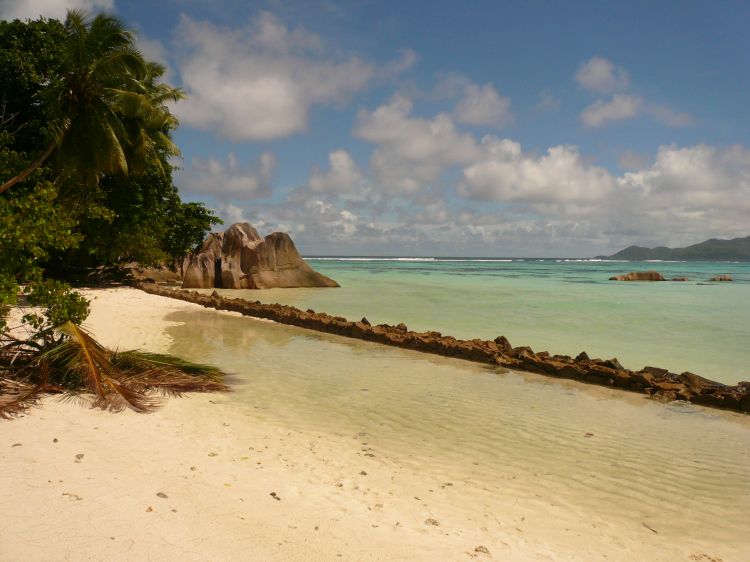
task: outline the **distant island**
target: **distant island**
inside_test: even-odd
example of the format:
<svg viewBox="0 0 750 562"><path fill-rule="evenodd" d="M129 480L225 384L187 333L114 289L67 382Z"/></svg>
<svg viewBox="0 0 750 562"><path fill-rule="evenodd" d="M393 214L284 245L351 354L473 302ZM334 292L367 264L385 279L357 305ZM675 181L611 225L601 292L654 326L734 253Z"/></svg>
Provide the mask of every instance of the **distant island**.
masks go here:
<svg viewBox="0 0 750 562"><path fill-rule="evenodd" d="M682 248L672 248L664 247L648 248L633 245L610 256L596 256L601 259L646 260L683 260L706 261L750 261L750 236L740 238L735 238L730 240L710 239L703 242Z"/></svg>

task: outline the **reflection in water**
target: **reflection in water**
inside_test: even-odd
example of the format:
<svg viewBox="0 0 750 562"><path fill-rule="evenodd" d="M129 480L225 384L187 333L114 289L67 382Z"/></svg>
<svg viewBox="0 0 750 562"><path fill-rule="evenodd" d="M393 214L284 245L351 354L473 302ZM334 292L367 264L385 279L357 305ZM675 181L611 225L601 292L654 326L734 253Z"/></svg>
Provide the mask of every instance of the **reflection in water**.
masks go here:
<svg viewBox="0 0 750 562"><path fill-rule="evenodd" d="M241 383L226 400L249 415L301 431L367 436L367 446L381 458L447 478L471 480L498 498L541 495L573 508L611 519L647 518L664 533L693 537L708 533L718 540L735 541L745 533L750 499L750 419L746 416L685 405L655 403L638 395L498 369L206 310L172 314L166 319L184 323L168 329L175 342L169 352L215 365L235 374Z"/></svg>

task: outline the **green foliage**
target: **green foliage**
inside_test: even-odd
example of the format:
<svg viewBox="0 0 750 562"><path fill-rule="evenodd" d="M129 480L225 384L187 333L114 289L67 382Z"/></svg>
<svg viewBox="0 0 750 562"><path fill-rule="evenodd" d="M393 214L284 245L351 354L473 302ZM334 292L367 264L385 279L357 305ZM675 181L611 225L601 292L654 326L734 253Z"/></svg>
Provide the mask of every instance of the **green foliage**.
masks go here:
<svg viewBox="0 0 750 562"><path fill-rule="evenodd" d="M181 97L181 92L161 81L165 68L145 60L134 47L132 34L118 19L101 14L91 19L78 12L70 12L65 24L52 20L0 22L0 102L5 101L5 118L0 104L0 182L29 167L51 140L58 146L48 163L0 196L14 199L13 220L20 224L37 224L44 229L20 228L30 239L20 244L15 239L0 247L3 254L9 251L25 277L35 277L42 269L59 276L91 267L137 262L145 266L179 260L197 245L218 219L202 203L182 203L172 180L169 158L179 152L170 139L177 122L165 104ZM25 210L19 209L16 202L33 194ZM29 214L30 221L21 220L29 209L39 209ZM9 218L0 218L0 227L8 226ZM54 183L43 187L36 185L48 180Z"/></svg>
<svg viewBox="0 0 750 562"><path fill-rule="evenodd" d="M135 46L134 34L117 18L103 13L91 19L77 11L69 11L64 26L64 38L61 46L66 54L66 65L58 79L54 80L42 92L43 105L51 117L49 130L57 148L57 165L75 175L85 184L97 183L100 174L127 174L131 168L142 168L149 160L158 160L161 156L179 153L170 138L170 132L177 123L165 104L167 99L180 99L180 91L158 82L165 69L161 66L145 61Z"/></svg>
<svg viewBox="0 0 750 562"><path fill-rule="evenodd" d="M0 98L0 122L15 138L15 150L33 157L47 142L49 116L42 104L40 93L51 84L59 79L67 63L65 50L61 48L65 34L63 23L56 20L40 19L36 21L0 21L0 83L2 87ZM2 178L11 177L2 170ZM15 174L21 170L20 166L14 169Z"/></svg>
<svg viewBox="0 0 750 562"><path fill-rule="evenodd" d="M52 279L46 279L32 282L24 288L24 293L31 306L43 309L43 313L32 312L24 315L24 321L32 326L37 332L47 334L54 328L67 322L72 322L76 324L81 324L89 314L89 303L83 296L72 290L68 284Z"/></svg>
<svg viewBox="0 0 750 562"><path fill-rule="evenodd" d="M169 158L179 153L170 136L178 123L165 104L182 96L180 91L160 81L165 68L145 60L134 47L134 36L118 19L104 14L92 18L70 11L64 24L55 20L0 22L0 182L6 182L24 170L35 171L0 195L0 333L5 332L8 307L16 302L21 285L30 304L43 310L27 314L23 320L38 332L32 339L49 339L53 327L68 321L82 322L89 310L85 300L63 283L44 278L51 273L60 277L80 268L136 262L150 266L186 254L218 220L200 203L183 204L172 181ZM51 142L55 149L47 163L36 162Z"/></svg>
<svg viewBox="0 0 750 562"><path fill-rule="evenodd" d="M195 250L203 241L207 233L215 225L224 223L211 210L206 208L202 203L190 202L180 204L172 209L167 221L167 230L165 242L165 250L174 263L181 262L187 255Z"/></svg>
<svg viewBox="0 0 750 562"><path fill-rule="evenodd" d="M78 249L65 257L67 262L84 266L107 265L136 262L145 266L151 266L165 261L164 241L167 230L167 218L172 208L181 204L168 168L164 174L158 166L151 165L142 175L104 177L100 183L101 205L111 211L111 217L87 216L81 219L79 228L85 237Z"/></svg>
<svg viewBox="0 0 750 562"><path fill-rule="evenodd" d="M176 263L199 244L214 224L220 223L219 219L201 203L183 203L171 179L171 168L166 162L163 169L151 164L142 175L104 177L100 184L102 199L100 204L113 213L110 217L87 216L81 220L79 229L85 238L74 252L65 253L65 263L92 266L101 264L112 265L136 262L142 266L154 266L168 262Z"/></svg>
<svg viewBox="0 0 750 562"><path fill-rule="evenodd" d="M12 278L0 274L0 335L6 330L7 326L6 317L10 309L10 307L16 303L18 290L18 286Z"/></svg>
<svg viewBox="0 0 750 562"><path fill-rule="evenodd" d="M6 277L22 282L41 277L42 272L41 264L54 252L61 252L74 247L81 241L81 234L74 232L76 220L58 200L58 190L51 182L44 182L31 186L25 186L13 193L9 192L0 197L0 273L0 277Z"/></svg>
<svg viewBox="0 0 750 562"><path fill-rule="evenodd" d="M64 23L53 20L0 22L0 418L12 417L25 410L43 392L64 390L68 396L89 400L90 405L117 411L126 407L143 413L157 406L152 393L179 394L184 392L226 390L216 369L171 358L133 352L117 354L103 348L78 326L88 316L89 302L63 282L49 278L50 272L63 275L76 268L136 261L146 266L183 256L193 248L218 219L201 203L182 203L172 180L169 158L180 153L170 137L177 124L166 103L180 99L183 93L161 81L165 68L145 60L134 44L134 35L116 17L101 15L91 18L72 10ZM17 300L20 287L32 310L22 320L36 332L22 341L9 332L5 317Z"/></svg>

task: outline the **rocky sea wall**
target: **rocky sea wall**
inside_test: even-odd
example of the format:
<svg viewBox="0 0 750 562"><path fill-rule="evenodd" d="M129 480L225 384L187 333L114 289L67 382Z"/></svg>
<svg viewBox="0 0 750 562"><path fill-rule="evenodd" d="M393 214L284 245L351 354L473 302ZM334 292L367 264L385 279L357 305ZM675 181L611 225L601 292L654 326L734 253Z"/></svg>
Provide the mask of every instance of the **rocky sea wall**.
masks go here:
<svg viewBox="0 0 750 562"><path fill-rule="evenodd" d="M750 413L750 382L741 382L733 386L725 385L688 372L677 374L661 368L647 366L638 371L627 370L615 359L592 359L584 352L575 357L533 351L530 347L512 347L508 339L501 335L494 340L462 340L433 331L425 332L410 331L404 323L394 326L385 324L373 325L365 318L356 322L309 309L305 311L288 305L268 304L236 298L224 298L214 291L211 296L194 291L175 289L149 283L141 283L136 286L147 293L178 299L218 310L238 312L242 315L272 320L279 323L433 354L462 359L555 377L642 393L664 401L681 400L707 406Z"/></svg>

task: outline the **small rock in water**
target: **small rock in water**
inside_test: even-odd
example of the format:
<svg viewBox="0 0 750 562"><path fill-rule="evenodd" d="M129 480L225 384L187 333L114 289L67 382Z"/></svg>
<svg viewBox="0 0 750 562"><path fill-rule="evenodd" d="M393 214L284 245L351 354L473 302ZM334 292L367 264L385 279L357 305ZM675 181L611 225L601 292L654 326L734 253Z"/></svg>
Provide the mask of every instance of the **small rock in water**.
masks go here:
<svg viewBox="0 0 750 562"><path fill-rule="evenodd" d="M11 447L15 447L22 446L22 443L16 443L11 446Z"/></svg>
<svg viewBox="0 0 750 562"><path fill-rule="evenodd" d="M618 358L613 358L611 359L601 362L606 366L616 370L623 370L622 366L617 359Z"/></svg>
<svg viewBox="0 0 750 562"><path fill-rule="evenodd" d="M433 518L427 518L424 523L427 525L438 526L441 524L435 519Z"/></svg>
<svg viewBox="0 0 750 562"><path fill-rule="evenodd" d="M475 552L489 555L490 553L489 549L487 547L480 545L474 549Z"/></svg>
<svg viewBox="0 0 750 562"><path fill-rule="evenodd" d="M165 498L164 499L168 498L168 497L165 493L161 492L158 492L156 495L161 498Z"/></svg>
<svg viewBox="0 0 750 562"><path fill-rule="evenodd" d="M276 493L277 492L271 492L270 495L273 498L278 501L282 500L281 499Z"/></svg>
<svg viewBox="0 0 750 562"><path fill-rule="evenodd" d="M585 437L589 438L594 436L594 434L590 432L586 432L588 433L585 433L584 437Z"/></svg>
<svg viewBox="0 0 750 562"><path fill-rule="evenodd" d="M58 439L57 438L53 438L53 443L57 443L58 441Z"/></svg>
<svg viewBox="0 0 750 562"><path fill-rule="evenodd" d="M513 349L509 341L506 337L501 335L495 338L494 342L498 347L501 351L508 353Z"/></svg>

